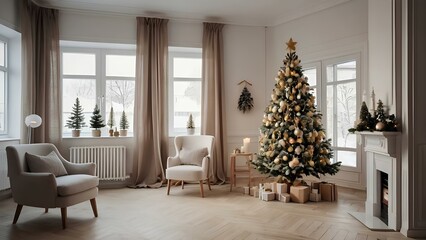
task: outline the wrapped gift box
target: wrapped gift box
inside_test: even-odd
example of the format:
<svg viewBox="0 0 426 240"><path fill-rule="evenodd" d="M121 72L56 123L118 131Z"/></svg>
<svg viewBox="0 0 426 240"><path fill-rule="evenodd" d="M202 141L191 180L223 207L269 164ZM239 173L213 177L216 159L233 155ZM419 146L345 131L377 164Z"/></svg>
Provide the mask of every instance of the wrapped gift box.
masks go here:
<svg viewBox="0 0 426 240"><path fill-rule="evenodd" d="M244 188L244 193L245 195L249 195L250 193L250 188L247 186L242 187Z"/></svg>
<svg viewBox="0 0 426 240"><path fill-rule="evenodd" d="M275 193L271 192L262 192L262 200L265 201L271 201L275 200Z"/></svg>
<svg viewBox="0 0 426 240"><path fill-rule="evenodd" d="M337 201L337 190L335 184L331 183L322 182L319 186L319 192L321 195L321 200L324 201L331 201L329 202Z"/></svg>
<svg viewBox="0 0 426 240"><path fill-rule="evenodd" d="M309 200L313 202L317 202L321 201L321 194L317 193L312 193L314 192L310 193L310 197ZM312 189L315 190L317 189Z"/></svg>
<svg viewBox="0 0 426 240"><path fill-rule="evenodd" d="M307 202L309 200L310 190L309 186L291 186L290 189L290 194L291 200L292 202L303 203Z"/></svg>
<svg viewBox="0 0 426 240"><path fill-rule="evenodd" d="M320 182L313 181L312 183L311 181L311 189L313 193L314 191L312 190L317 189L318 194L319 192L319 188Z"/></svg>
<svg viewBox="0 0 426 240"><path fill-rule="evenodd" d="M265 183L264 182L263 187L265 191L270 191L268 190L272 191L272 187L271 183Z"/></svg>
<svg viewBox="0 0 426 240"><path fill-rule="evenodd" d="M273 193L277 193L277 183L276 182L272 182L271 184L270 182L270 186Z"/></svg>
<svg viewBox="0 0 426 240"><path fill-rule="evenodd" d="M276 193L279 194L283 193L287 193L289 192L288 189L288 185L285 183L277 183L276 186L276 190L277 188Z"/></svg>
<svg viewBox="0 0 426 240"><path fill-rule="evenodd" d="M277 199L282 202L286 202L286 203L290 202L290 194L286 193L277 193L276 196L277 194Z"/></svg>
<svg viewBox="0 0 426 240"><path fill-rule="evenodd" d="M253 186L255 187L251 187L250 191L250 195L256 197L258 196L258 193L259 191L257 186ZM256 194L257 192L257 196Z"/></svg>

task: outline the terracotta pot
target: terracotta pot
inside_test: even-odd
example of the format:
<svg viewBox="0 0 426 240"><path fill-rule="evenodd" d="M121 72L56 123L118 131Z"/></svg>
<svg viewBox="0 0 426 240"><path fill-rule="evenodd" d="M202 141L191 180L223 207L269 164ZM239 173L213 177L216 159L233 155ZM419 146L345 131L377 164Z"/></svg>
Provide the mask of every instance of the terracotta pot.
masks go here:
<svg viewBox="0 0 426 240"><path fill-rule="evenodd" d="M125 129L121 129L120 132L120 136L127 136L127 130Z"/></svg>
<svg viewBox="0 0 426 240"><path fill-rule="evenodd" d="M72 137L80 137L80 130L79 129L76 129L72 130Z"/></svg>
<svg viewBox="0 0 426 240"><path fill-rule="evenodd" d="M97 129L93 130L92 131L92 136L95 137L100 137L101 135L101 130Z"/></svg>
<svg viewBox="0 0 426 240"><path fill-rule="evenodd" d="M109 131L109 136L112 136L110 137L114 136L114 131L115 130L111 129Z"/></svg>

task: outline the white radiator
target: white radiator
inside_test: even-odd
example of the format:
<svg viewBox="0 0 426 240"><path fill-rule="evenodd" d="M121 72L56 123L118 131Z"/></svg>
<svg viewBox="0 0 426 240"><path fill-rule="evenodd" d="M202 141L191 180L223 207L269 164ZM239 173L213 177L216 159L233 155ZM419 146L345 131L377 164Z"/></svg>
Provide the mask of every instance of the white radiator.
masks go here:
<svg viewBox="0 0 426 240"><path fill-rule="evenodd" d="M126 180L126 146L89 146L87 147L70 147L70 161L74 163L90 163L92 162L96 164L96 169L95 173L99 178L101 180Z"/></svg>
<svg viewBox="0 0 426 240"><path fill-rule="evenodd" d="M1 149L0 152L0 191L5 190L10 188L10 184L9 179L7 175L7 158L5 149Z"/></svg>

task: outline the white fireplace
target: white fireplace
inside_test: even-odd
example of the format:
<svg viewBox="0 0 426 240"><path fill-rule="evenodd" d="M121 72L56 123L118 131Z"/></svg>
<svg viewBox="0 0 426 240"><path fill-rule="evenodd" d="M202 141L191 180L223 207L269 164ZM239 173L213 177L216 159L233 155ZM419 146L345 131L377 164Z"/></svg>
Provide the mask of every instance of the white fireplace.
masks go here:
<svg viewBox="0 0 426 240"><path fill-rule="evenodd" d="M366 186L367 196L365 204L365 212L355 212L349 213L365 225L372 230L392 230L399 231L401 224L401 169L399 141L400 132L360 132L360 143L365 151L366 161ZM387 209L383 209L383 180L381 177L382 172L385 177L387 173L387 196L386 201L387 205ZM387 222L380 217L387 214ZM383 214L382 211L388 212Z"/></svg>

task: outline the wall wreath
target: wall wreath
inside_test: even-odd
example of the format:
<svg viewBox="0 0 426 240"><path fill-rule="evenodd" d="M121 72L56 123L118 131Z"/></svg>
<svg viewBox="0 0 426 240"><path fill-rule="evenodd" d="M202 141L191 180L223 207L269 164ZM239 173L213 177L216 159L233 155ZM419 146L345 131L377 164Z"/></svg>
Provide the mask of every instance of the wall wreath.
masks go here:
<svg viewBox="0 0 426 240"><path fill-rule="evenodd" d="M238 109L244 113L249 111L254 107L253 103L253 99L251 95L251 94L247 88L247 84L251 86L252 84L245 80L243 80L237 85L244 83L246 84L243 89L239 98L238 103Z"/></svg>

